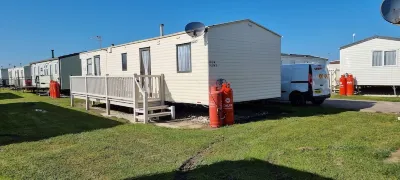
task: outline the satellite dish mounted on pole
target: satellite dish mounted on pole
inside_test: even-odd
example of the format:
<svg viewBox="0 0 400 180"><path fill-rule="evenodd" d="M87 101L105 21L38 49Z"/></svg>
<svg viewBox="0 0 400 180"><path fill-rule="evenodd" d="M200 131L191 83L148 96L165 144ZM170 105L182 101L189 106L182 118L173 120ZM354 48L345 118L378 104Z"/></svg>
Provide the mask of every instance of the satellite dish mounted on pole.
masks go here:
<svg viewBox="0 0 400 180"><path fill-rule="evenodd" d="M194 38L198 37L204 34L206 29L205 30L205 25L203 23L199 22L190 22L192 23L188 23L185 27L185 30L188 35Z"/></svg>

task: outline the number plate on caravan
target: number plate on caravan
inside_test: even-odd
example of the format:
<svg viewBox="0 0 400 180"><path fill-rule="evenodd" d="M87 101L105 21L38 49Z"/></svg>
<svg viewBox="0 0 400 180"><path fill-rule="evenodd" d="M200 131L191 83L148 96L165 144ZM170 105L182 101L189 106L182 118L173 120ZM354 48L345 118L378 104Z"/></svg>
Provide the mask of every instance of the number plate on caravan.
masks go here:
<svg viewBox="0 0 400 180"><path fill-rule="evenodd" d="M320 94L321 92L321 90L317 89L319 90L314 90L315 93Z"/></svg>

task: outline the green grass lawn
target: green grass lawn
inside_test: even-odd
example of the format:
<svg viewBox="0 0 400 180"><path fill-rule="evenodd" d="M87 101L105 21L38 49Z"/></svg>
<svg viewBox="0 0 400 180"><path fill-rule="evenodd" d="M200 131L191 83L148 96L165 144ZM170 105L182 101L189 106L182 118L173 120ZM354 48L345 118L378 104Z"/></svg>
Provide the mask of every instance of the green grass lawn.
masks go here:
<svg viewBox="0 0 400 180"><path fill-rule="evenodd" d="M400 102L400 97L382 97L370 96L366 96L358 95L348 96L332 95L331 99L342 99L359 100L364 100L375 101L379 101L396 102Z"/></svg>
<svg viewBox="0 0 400 180"><path fill-rule="evenodd" d="M0 178L21 179L400 179L400 164L391 164L383 162L391 153L400 148L400 123L395 115L355 112L319 107L309 107L295 108L288 106L278 106L289 113L271 115L266 120L236 125L215 130L187 130L171 129L141 124L127 124L125 120L103 118L95 112L87 112L79 108L69 108L69 99L56 99L2 90L0 94ZM265 105L265 109L276 109L276 105ZM181 166L185 161L192 157L186 166ZM36 111L38 108L47 112Z"/></svg>

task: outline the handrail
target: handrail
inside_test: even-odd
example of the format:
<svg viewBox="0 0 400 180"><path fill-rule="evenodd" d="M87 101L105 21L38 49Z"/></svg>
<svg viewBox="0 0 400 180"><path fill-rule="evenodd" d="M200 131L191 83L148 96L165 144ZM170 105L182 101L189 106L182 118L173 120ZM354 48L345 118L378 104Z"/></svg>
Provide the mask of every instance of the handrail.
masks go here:
<svg viewBox="0 0 400 180"><path fill-rule="evenodd" d="M137 75L137 77L151 77L149 78L156 77L161 77L161 75Z"/></svg>
<svg viewBox="0 0 400 180"><path fill-rule="evenodd" d="M143 96L145 92L141 87L139 83L137 78L135 77L134 76L135 85L136 84L138 88L139 86L139 90L142 94Z"/></svg>

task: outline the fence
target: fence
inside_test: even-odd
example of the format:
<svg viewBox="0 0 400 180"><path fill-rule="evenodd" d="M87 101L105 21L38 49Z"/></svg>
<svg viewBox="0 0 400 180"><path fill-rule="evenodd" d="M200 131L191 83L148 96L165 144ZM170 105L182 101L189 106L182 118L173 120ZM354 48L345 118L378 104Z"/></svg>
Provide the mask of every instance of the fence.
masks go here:
<svg viewBox="0 0 400 180"><path fill-rule="evenodd" d="M131 76L70 76L71 104L73 107L73 95L85 97L87 103L86 104L87 110L89 98L100 99L105 100L107 107L107 112L109 113L110 100L118 100L120 105L129 107L138 108L140 103L142 103L145 122L147 121L147 117L148 101L160 101L163 106L165 100L164 81L164 75L136 75Z"/></svg>

